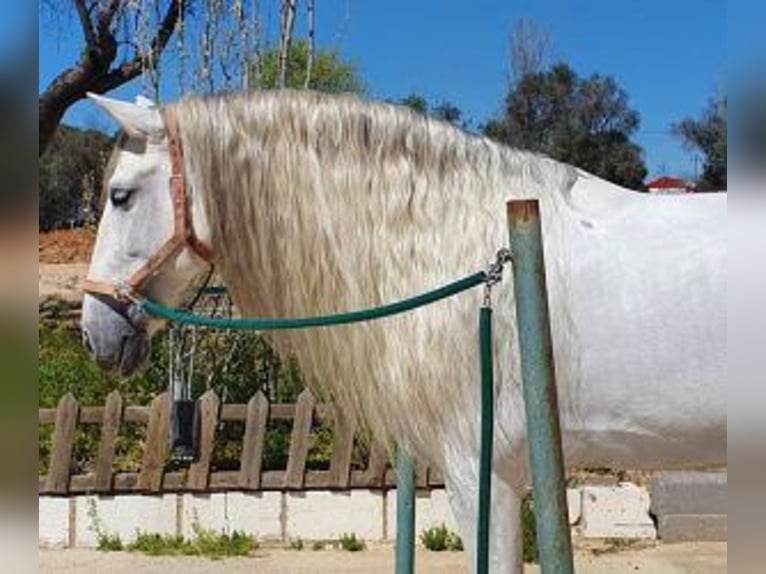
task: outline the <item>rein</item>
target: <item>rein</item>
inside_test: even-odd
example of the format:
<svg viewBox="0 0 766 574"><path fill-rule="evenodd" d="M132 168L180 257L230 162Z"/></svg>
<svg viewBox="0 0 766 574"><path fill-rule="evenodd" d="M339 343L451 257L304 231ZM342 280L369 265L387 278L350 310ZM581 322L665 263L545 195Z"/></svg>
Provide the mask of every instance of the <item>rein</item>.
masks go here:
<svg viewBox="0 0 766 574"><path fill-rule="evenodd" d="M111 282L89 278L83 281L82 288L85 293L109 297L123 303L130 301L135 302L141 299L141 289L167 262L178 255L186 246L202 259L212 265L213 261L213 253L212 248L200 240L195 233L191 216L189 200L183 166L183 150L175 111L171 108L165 110L163 114L168 141L171 163L170 192L173 209L174 230L172 236L161 245L159 249L125 280Z"/></svg>

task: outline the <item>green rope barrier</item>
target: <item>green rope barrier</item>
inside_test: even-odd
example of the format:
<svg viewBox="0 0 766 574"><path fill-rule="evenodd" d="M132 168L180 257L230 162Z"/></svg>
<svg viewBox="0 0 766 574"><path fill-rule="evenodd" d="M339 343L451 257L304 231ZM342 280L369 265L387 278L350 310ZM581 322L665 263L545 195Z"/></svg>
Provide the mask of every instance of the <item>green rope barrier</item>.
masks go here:
<svg viewBox="0 0 766 574"><path fill-rule="evenodd" d="M203 316L192 312L175 309L147 299L141 299L138 304L142 310L148 313L177 323L214 328L261 331L276 330L285 330L332 326L374 320L409 311L457 294L486 282L486 273L482 271L428 292L397 302L378 307L324 316L282 319L242 318L237 319Z"/></svg>
<svg viewBox="0 0 766 574"><path fill-rule="evenodd" d="M494 396L492 342L492 308L487 304L480 309L479 334L480 344L481 378L481 418L480 426L481 430L480 451L478 519L477 536L476 570L477 574L487 574L489 570L491 491L493 443L494 411Z"/></svg>
<svg viewBox="0 0 766 574"><path fill-rule="evenodd" d="M503 264L511 259L507 251L500 250L496 263L490 266L489 270L476 273L428 292L400 301L378 307L324 316L281 319L242 318L238 319L211 317L168 307L147 299L140 300L138 304L144 312L178 323L203 327L261 331L272 330L285 330L332 326L374 320L406 312L452 296L482 284L486 287L485 302L480 311L479 334L481 366L481 431L479 493L479 516L477 534L477 573L486 574L489 568L492 450L494 419L492 336L492 311L489 298L489 290L501 277ZM412 572L412 548L397 548L397 573ZM219 295L227 292L221 287L204 287L202 293L209 295ZM407 516L409 523L402 526L414 529L414 520L410 509ZM404 538L412 544L413 535L411 531Z"/></svg>

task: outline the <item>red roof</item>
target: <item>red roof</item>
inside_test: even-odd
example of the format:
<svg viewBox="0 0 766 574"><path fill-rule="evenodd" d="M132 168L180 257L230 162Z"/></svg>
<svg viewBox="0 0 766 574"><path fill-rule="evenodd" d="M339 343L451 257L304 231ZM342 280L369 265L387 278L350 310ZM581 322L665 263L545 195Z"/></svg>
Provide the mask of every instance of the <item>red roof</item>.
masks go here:
<svg viewBox="0 0 766 574"><path fill-rule="evenodd" d="M685 180L678 178L664 176L646 184L646 188L659 189L690 189L691 187Z"/></svg>

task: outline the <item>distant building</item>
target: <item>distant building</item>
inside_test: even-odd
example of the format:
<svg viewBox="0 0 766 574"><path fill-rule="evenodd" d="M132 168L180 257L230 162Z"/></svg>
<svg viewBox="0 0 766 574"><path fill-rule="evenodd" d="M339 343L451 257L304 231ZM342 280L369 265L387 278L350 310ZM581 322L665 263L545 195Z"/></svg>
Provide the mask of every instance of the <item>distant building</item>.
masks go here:
<svg viewBox="0 0 766 574"><path fill-rule="evenodd" d="M680 178L664 176L651 181L645 185L650 193L662 193L666 194L683 193L691 193L696 191L695 187L688 182Z"/></svg>

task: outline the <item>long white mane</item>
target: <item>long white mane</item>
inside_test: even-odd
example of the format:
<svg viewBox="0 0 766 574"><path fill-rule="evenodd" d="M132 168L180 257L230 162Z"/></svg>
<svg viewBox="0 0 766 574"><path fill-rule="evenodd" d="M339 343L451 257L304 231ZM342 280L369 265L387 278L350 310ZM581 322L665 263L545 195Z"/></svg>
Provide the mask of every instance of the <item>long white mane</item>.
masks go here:
<svg viewBox="0 0 766 574"><path fill-rule="evenodd" d="M176 104L192 193L203 193L218 268L243 314L267 317L309 316L378 305L425 291L483 268L499 248L507 245L505 202L509 197L538 197L542 199L547 234L556 233L550 214L567 207L568 192L579 175L575 169L534 154L516 151L392 105L368 103L352 97L330 97L304 92L273 92L184 100ZM295 351L310 383L331 395L344 411L360 417L377 437L405 441L422 456L437 464L443 450L443 429L466 424L465 438L475 444L473 425L465 423L465 412L479 412L477 317L482 292L475 290L408 315L357 326L296 332L276 337L279 346ZM496 376L516 383L511 289L508 276L497 301ZM565 278L556 275L556 257L548 258L552 306L564 301ZM566 339L566 308L552 311L555 336ZM566 352L577 353L572 345L558 346Z"/></svg>

